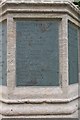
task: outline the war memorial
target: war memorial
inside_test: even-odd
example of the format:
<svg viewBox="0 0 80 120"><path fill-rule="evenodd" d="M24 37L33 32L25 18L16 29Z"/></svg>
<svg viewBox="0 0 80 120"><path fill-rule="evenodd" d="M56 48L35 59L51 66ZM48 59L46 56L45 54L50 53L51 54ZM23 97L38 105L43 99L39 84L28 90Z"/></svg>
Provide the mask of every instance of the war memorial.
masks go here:
<svg viewBox="0 0 80 120"><path fill-rule="evenodd" d="M75 5L72 0L4 0L0 2L0 107L0 117L9 118L79 118L79 100L80 94L79 90L80 76L80 10L79 6Z"/></svg>

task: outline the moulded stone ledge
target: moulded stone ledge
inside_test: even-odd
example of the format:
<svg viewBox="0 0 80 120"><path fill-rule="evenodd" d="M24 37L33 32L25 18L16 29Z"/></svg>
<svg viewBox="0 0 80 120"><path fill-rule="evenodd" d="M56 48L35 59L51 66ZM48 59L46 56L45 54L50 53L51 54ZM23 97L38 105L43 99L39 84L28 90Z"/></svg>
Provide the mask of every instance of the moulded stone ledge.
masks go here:
<svg viewBox="0 0 80 120"><path fill-rule="evenodd" d="M78 100L74 100L74 101L68 103L54 104L48 103L50 104L45 103L39 104L26 104L28 103L22 104L8 104L2 103L2 108L0 108L0 114L4 115L5 116L20 116L25 115L23 116L28 115L67 115L75 113L78 109Z"/></svg>

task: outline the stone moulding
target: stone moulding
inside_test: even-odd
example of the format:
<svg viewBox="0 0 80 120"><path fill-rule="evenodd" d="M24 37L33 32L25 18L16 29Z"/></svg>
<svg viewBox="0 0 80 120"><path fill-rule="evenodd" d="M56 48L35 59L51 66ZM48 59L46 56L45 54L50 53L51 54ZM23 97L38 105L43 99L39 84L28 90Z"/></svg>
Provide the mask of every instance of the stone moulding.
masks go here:
<svg viewBox="0 0 80 120"><path fill-rule="evenodd" d="M11 104L8 104L2 103L2 111L0 108L0 114L1 114L5 116L18 116L27 115L25 116L32 115L67 115L72 114L77 111L78 107L78 100L74 100L74 101L64 104L63 103L61 104L62 103L58 104L45 104L47 103L39 104L29 104L31 103L27 104L26 103L24 104L13 104L15 103Z"/></svg>
<svg viewBox="0 0 80 120"><path fill-rule="evenodd" d="M53 3L49 2L50 3L46 2L47 3L43 2L40 3L36 2L30 2L22 1L24 2L10 1L5 1L0 3L0 8L1 10L0 15L2 15L2 16L6 14L7 13L61 13L59 12L63 13L68 14L74 18L78 21L80 22L80 20L78 16L80 16L80 10L75 6L77 5L75 5L69 1L60 2L59 0L59 2L57 1L58 2L54 1ZM64 8L64 12L63 10Z"/></svg>

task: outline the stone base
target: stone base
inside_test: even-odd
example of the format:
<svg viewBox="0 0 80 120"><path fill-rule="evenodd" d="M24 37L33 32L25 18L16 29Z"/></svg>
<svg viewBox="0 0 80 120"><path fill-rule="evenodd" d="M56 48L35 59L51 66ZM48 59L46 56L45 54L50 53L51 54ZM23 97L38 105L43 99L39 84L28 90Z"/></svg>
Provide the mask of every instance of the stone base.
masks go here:
<svg viewBox="0 0 80 120"><path fill-rule="evenodd" d="M2 103L2 110L0 110L0 113L3 115L1 116L0 117L5 118L78 118L78 100L74 100L74 101L67 103L48 103L34 104L24 103L20 104L22 103L16 104L17 103L13 104L15 103L11 104L8 104Z"/></svg>
<svg viewBox="0 0 80 120"><path fill-rule="evenodd" d="M35 119L40 118L79 118L78 113L78 111L76 111L76 112L70 115L33 115L35 116L31 115L32 116L28 115L30 116L23 116L25 115L19 116L2 116L1 114L0 118L37 118Z"/></svg>

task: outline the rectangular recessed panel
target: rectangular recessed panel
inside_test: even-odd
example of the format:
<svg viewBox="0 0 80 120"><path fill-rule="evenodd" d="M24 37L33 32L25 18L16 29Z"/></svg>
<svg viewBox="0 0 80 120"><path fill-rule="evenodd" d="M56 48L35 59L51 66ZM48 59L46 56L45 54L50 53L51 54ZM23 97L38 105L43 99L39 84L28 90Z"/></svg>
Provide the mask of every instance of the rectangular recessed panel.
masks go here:
<svg viewBox="0 0 80 120"><path fill-rule="evenodd" d="M0 85L2 85L6 86L7 84L7 22L5 21L1 23L0 24Z"/></svg>
<svg viewBox="0 0 80 120"><path fill-rule="evenodd" d="M68 27L68 45L69 49L67 50L69 50L68 55L69 53L69 84L77 83L78 81L78 27L73 24L69 22Z"/></svg>
<svg viewBox="0 0 80 120"><path fill-rule="evenodd" d="M59 44L58 46L59 42L58 40L59 36L59 21L54 21L56 20L50 21L44 20L38 21L40 20L27 20L23 21L16 21L16 85L19 86L51 86L55 85L55 86L59 85Z"/></svg>

